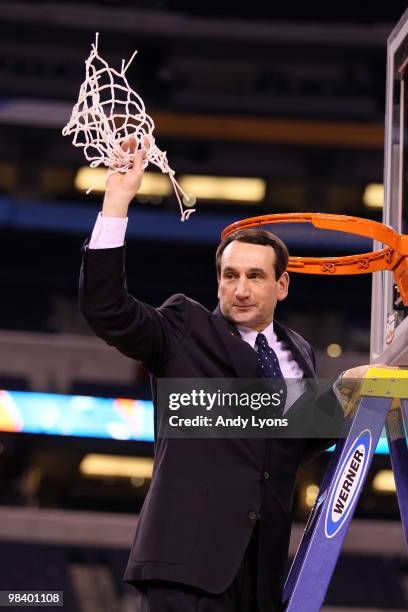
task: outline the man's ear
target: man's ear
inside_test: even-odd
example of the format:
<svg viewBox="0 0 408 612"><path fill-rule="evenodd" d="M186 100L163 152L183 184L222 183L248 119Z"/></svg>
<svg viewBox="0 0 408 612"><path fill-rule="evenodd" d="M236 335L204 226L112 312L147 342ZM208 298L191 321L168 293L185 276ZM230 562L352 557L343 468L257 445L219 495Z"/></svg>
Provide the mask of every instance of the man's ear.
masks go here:
<svg viewBox="0 0 408 612"><path fill-rule="evenodd" d="M285 271L277 281L278 285L277 290L277 297L278 301L282 301L283 300L287 297L288 293L289 285L290 281L289 274Z"/></svg>

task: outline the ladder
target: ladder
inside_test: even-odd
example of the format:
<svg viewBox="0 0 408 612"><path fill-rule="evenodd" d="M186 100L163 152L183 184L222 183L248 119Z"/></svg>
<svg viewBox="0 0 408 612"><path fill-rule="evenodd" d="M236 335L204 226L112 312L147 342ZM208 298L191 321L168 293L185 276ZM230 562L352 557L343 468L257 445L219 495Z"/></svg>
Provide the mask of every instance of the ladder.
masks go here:
<svg viewBox="0 0 408 612"><path fill-rule="evenodd" d="M408 369L373 367L369 368L362 382L359 393L361 397L354 418L345 424L344 435L339 439L305 528L304 534L287 577L283 597L287 612L318 612L321 608L349 526L375 452L378 441L384 428L387 437L405 540L408 548L408 449L407 444L408 422Z"/></svg>

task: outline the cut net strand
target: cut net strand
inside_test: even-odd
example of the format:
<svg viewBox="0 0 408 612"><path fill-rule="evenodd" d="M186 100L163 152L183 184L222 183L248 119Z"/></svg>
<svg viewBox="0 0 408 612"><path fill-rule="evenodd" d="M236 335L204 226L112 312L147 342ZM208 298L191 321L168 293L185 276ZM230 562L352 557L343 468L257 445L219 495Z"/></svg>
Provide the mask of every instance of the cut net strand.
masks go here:
<svg viewBox="0 0 408 612"><path fill-rule="evenodd" d="M195 200L187 195L176 180L174 170L169 166L166 151L162 151L157 147L153 134L155 127L153 119L147 114L143 100L130 86L125 74L138 52L134 51L127 64L123 58L120 72L111 67L98 53L98 33L96 33L95 42L91 47L91 53L85 62L86 74L85 79L81 86L77 102L74 107L69 121L62 131L63 135L73 135L72 145L83 148L85 157L93 168L104 164L108 169L108 175L117 172L124 173L132 167L135 155L141 148L146 150L146 159L143 163L144 170L150 162L158 167L164 174L168 174L178 201L182 221L187 220L196 209L183 207L194 205ZM136 147L134 153L123 150L122 143L132 135L136 141ZM150 145L146 149L145 141ZM92 191L92 186L87 192Z"/></svg>

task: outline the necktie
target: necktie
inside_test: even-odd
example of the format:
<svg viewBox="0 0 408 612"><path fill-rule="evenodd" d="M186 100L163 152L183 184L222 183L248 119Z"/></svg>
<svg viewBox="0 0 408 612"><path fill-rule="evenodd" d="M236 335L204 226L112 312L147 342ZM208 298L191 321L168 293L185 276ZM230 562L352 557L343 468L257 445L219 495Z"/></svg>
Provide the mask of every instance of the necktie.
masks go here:
<svg viewBox="0 0 408 612"><path fill-rule="evenodd" d="M287 396L287 386L279 365L278 357L272 347L270 347L266 338L262 333L258 333L256 340L256 344L258 348L257 353L257 363L258 375L262 378L272 379L273 384L271 385L273 393L279 393L281 397L280 408L279 412L283 413Z"/></svg>

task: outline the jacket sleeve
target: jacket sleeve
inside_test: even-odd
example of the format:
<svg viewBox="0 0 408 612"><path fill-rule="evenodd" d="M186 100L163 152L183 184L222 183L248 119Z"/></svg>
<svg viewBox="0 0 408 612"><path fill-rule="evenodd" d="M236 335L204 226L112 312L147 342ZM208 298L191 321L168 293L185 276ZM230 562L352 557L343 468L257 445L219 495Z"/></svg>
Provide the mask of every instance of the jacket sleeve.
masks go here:
<svg viewBox="0 0 408 612"><path fill-rule="evenodd" d="M344 419L343 411L339 402L333 390L331 379L325 382L326 389L321 389L314 400L314 428L317 429L312 437L306 441L305 450L303 458L303 462L307 463L315 459L326 450L335 445L338 441L343 431ZM327 437L321 437L321 431L320 427L323 427Z"/></svg>
<svg viewBox="0 0 408 612"><path fill-rule="evenodd" d="M189 299L180 294L170 297L162 306L157 309L129 295L127 288L125 265L125 247L105 249L89 249L86 241L81 251L83 255L79 285L79 300L80 310L94 333L127 356L141 361L154 374L158 372L184 337L189 324L190 304Z"/></svg>

